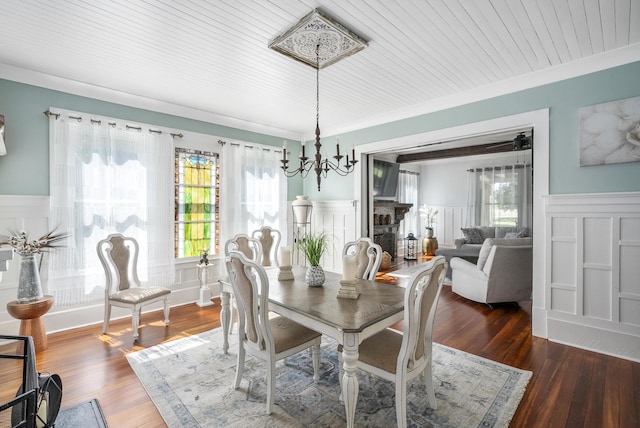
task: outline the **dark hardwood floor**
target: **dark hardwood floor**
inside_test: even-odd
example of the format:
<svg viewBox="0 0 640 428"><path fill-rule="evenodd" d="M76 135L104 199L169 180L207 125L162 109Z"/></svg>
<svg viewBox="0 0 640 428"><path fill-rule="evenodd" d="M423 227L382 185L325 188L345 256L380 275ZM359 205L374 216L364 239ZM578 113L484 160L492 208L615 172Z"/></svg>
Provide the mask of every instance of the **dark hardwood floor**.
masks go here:
<svg viewBox="0 0 640 428"><path fill-rule="evenodd" d="M534 372L511 424L515 427L640 427L640 364L547 341L531 336L531 303L498 305L494 309L467 300L453 293L449 286L444 286L437 310L434 332L434 341L496 361ZM40 372L58 373L63 379L63 408L93 398L98 398L110 427L161 427L165 424L126 360L125 354L218 327L220 305L218 300L214 306L201 308L194 304L171 308L171 326L164 327L160 312L144 314L141 319L140 339L133 344L130 319L111 322L108 335L102 335L100 324L48 335L49 348L37 354L37 367ZM14 395L18 384L16 369L0 361L0 403ZM378 278L394 283L394 278L383 273Z"/></svg>

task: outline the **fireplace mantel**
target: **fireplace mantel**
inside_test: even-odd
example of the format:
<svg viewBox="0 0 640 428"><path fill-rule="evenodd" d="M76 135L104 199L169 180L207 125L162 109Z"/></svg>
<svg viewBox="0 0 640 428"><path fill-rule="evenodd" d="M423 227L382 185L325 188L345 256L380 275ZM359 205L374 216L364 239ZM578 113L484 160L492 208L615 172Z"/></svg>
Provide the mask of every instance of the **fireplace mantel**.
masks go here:
<svg viewBox="0 0 640 428"><path fill-rule="evenodd" d="M397 233L400 221L402 220L408 211L412 208L413 204L409 203L400 203L396 201L374 201L374 241L382 246L383 250L387 252L391 255L392 259L396 258Z"/></svg>
<svg viewBox="0 0 640 428"><path fill-rule="evenodd" d="M409 203L401 203L394 201L374 201L374 213L379 208L390 208L394 210L394 218L392 219L394 223L399 223L404 217L408 211L412 208L413 204Z"/></svg>

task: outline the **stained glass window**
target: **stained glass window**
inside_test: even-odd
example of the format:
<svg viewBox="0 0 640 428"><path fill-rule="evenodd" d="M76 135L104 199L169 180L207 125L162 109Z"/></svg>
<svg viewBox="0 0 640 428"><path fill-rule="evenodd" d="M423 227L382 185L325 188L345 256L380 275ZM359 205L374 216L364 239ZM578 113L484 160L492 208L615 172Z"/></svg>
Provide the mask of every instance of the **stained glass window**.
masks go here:
<svg viewBox="0 0 640 428"><path fill-rule="evenodd" d="M216 153L180 148L175 148L175 252L176 258L200 256L205 249L210 254L217 254L219 250L218 230L219 226L219 157Z"/></svg>

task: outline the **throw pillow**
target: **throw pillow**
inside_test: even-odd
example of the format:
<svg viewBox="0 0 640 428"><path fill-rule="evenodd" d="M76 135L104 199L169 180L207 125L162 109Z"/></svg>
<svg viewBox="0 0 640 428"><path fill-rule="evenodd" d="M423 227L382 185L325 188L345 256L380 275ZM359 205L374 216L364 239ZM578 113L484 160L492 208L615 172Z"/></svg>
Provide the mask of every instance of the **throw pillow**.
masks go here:
<svg viewBox="0 0 640 428"><path fill-rule="evenodd" d="M465 243L470 244L481 244L485 241L484 240L481 235L479 230L476 228L461 228L465 241Z"/></svg>
<svg viewBox="0 0 640 428"><path fill-rule="evenodd" d="M525 229L521 229L515 232L507 232L504 237L505 238L507 239L522 238L528 237L528 234L526 228Z"/></svg>

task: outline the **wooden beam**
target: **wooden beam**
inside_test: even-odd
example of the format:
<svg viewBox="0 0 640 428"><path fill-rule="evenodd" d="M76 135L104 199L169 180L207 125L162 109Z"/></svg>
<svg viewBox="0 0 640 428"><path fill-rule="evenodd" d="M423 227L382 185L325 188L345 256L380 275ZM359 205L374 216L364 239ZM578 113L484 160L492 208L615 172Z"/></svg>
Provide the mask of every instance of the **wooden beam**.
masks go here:
<svg viewBox="0 0 640 428"><path fill-rule="evenodd" d="M401 164L405 163L430 160L452 158L456 157L491 154L507 152L513 151L513 141L508 141L504 142L499 142L476 145L451 149L437 150L406 154L402 154L397 157L396 162Z"/></svg>

